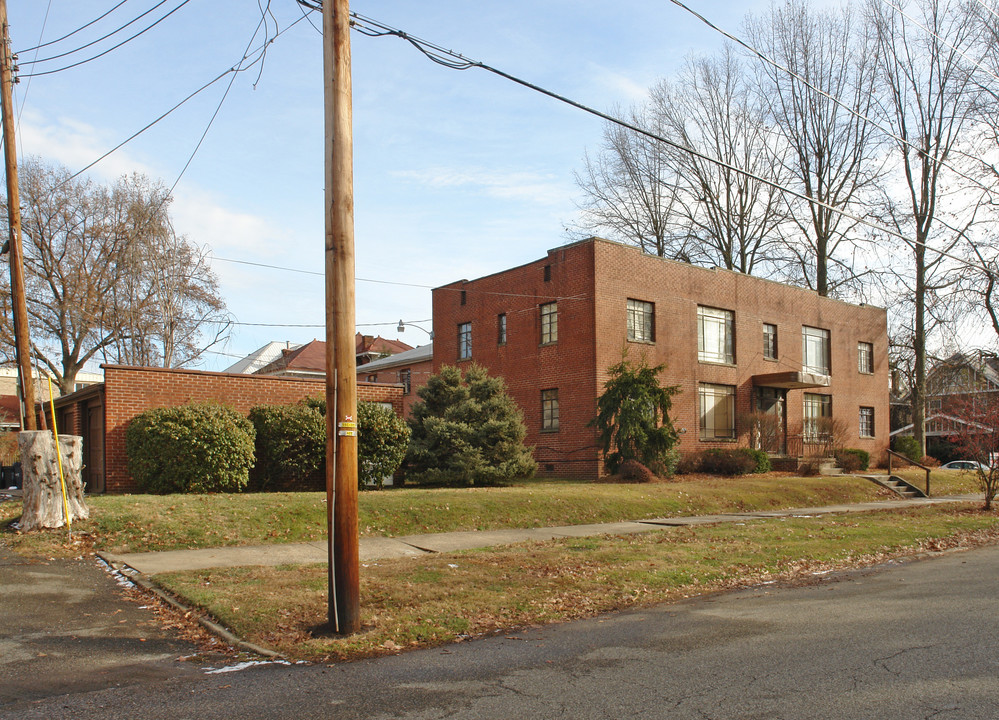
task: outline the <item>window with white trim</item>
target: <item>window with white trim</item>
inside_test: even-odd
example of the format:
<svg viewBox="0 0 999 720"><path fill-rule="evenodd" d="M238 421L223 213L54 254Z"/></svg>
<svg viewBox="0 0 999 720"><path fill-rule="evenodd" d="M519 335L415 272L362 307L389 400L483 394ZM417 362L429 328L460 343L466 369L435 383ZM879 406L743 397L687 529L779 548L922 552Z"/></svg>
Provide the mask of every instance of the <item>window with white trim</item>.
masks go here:
<svg viewBox="0 0 999 720"><path fill-rule="evenodd" d="M627 339L631 341L652 343L655 339L654 312L654 303L632 299L627 299Z"/></svg>
<svg viewBox="0 0 999 720"><path fill-rule="evenodd" d="M698 306L697 312L698 330L698 359L705 362L729 364L735 364L734 337L734 311Z"/></svg>
<svg viewBox="0 0 999 720"><path fill-rule="evenodd" d="M828 330L804 326L802 326L802 363L804 372L823 375L830 375L830 334Z"/></svg>
<svg viewBox="0 0 999 720"><path fill-rule="evenodd" d="M472 326L470 322L458 324L458 359L461 360L471 358L472 352L472 339L471 330Z"/></svg>
<svg viewBox="0 0 999 720"><path fill-rule="evenodd" d="M701 383L698 389L699 396L700 432L700 440L735 439L735 386Z"/></svg>
<svg viewBox="0 0 999 720"><path fill-rule="evenodd" d="M858 342L858 372L865 374L873 374L874 370L873 359L873 344L866 342Z"/></svg>
<svg viewBox="0 0 999 720"><path fill-rule="evenodd" d="M875 418L873 407L859 407L859 436L865 438L871 438L875 437L875 426L874 422Z"/></svg>

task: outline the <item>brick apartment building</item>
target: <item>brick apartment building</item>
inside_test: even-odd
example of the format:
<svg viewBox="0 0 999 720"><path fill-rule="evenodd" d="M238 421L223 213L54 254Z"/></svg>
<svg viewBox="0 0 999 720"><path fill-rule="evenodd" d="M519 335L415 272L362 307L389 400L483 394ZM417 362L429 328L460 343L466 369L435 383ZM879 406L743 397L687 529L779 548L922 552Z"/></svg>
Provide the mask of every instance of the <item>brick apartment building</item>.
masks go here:
<svg viewBox="0 0 999 720"><path fill-rule="evenodd" d="M310 396L324 396L325 378L250 375L192 370L104 365L104 381L55 400L60 433L79 435L83 437L86 492L122 493L135 491L135 484L128 471L124 432L133 417L148 409L182 405L191 402L220 402L246 414L254 406L270 404L290 404ZM402 415L402 388L394 385L358 383L357 400L391 404L397 414Z"/></svg>
<svg viewBox="0 0 999 720"><path fill-rule="evenodd" d="M683 452L754 443L778 457L797 457L822 444L832 430L846 446L877 452L887 446L889 381L886 310L824 298L807 290L715 268L707 269L646 255L637 248L595 238L551 250L545 258L472 281L461 280L433 290L434 369L477 362L504 379L522 410L541 473L556 476L597 477L602 471L596 430L588 425L596 414L596 400L608 378L607 369L620 361L625 350L633 361L645 355L651 364L667 364L662 382L680 386L673 413ZM774 431L751 435L762 419Z"/></svg>

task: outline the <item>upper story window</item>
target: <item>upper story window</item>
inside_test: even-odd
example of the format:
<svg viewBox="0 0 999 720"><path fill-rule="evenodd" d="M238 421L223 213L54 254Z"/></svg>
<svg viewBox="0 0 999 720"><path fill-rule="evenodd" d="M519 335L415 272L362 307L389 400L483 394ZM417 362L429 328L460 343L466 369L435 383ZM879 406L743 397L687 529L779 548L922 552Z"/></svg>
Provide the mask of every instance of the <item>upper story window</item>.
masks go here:
<svg viewBox="0 0 999 720"><path fill-rule="evenodd" d="M505 313L498 315L497 322L497 339L498 345L505 345L507 341L507 317Z"/></svg>
<svg viewBox="0 0 999 720"><path fill-rule="evenodd" d="M551 282L551 265L545 265L543 272L543 278L545 282Z"/></svg>
<svg viewBox="0 0 999 720"><path fill-rule="evenodd" d="M697 314L698 326L698 360L707 362L735 364L734 339L734 313L729 310L698 306Z"/></svg>
<svg viewBox="0 0 999 720"><path fill-rule="evenodd" d="M874 370L873 351L873 344L865 342L858 342L858 372L866 374L873 374Z"/></svg>
<svg viewBox="0 0 999 720"><path fill-rule="evenodd" d="M472 347L471 324L470 322L458 324L458 360L471 358L472 353Z"/></svg>
<svg viewBox="0 0 999 720"><path fill-rule="evenodd" d="M654 304L649 302L627 299L627 337L629 341L644 342L654 342L655 338L654 313Z"/></svg>
<svg viewBox="0 0 999 720"><path fill-rule="evenodd" d="M558 326L557 303L554 302L540 305L541 335L540 344L549 344L556 343L558 339Z"/></svg>
<svg viewBox="0 0 999 720"><path fill-rule="evenodd" d="M828 330L802 326L802 359L803 371L823 375L830 375L830 335Z"/></svg>
<svg viewBox="0 0 999 720"><path fill-rule="evenodd" d="M777 325L764 322L763 327L763 357L769 359L777 359L778 355Z"/></svg>
<svg viewBox="0 0 999 720"><path fill-rule="evenodd" d="M403 386L403 393L406 395L410 394L411 390L411 369L404 369L399 372L399 378L400 382Z"/></svg>

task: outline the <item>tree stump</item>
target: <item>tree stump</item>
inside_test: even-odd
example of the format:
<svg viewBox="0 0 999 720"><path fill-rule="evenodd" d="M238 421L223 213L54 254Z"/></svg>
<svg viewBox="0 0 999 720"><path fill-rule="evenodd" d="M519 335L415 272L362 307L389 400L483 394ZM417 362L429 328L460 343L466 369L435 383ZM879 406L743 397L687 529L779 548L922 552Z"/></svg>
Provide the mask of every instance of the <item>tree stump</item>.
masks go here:
<svg viewBox="0 0 999 720"><path fill-rule="evenodd" d="M66 522L54 436L51 431L22 431L17 435L22 466L23 511L20 523L21 531L62 527ZM83 455L83 440L81 436L60 435L59 439L68 508L71 519L85 519L89 517L89 511L84 500L82 475Z"/></svg>

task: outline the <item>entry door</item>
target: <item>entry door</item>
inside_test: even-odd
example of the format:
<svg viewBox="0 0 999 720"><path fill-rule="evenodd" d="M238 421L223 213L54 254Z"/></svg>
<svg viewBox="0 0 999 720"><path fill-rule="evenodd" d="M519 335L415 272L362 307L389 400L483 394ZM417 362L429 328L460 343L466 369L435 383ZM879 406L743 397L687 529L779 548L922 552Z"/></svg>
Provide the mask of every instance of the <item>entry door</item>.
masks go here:
<svg viewBox="0 0 999 720"><path fill-rule="evenodd" d="M104 460L104 420L103 407L99 405L88 405L86 409L86 416L84 446L84 475L87 493L105 493Z"/></svg>
<svg viewBox="0 0 999 720"><path fill-rule="evenodd" d="M779 388L757 387L757 415L756 419L759 449L773 454L786 455L786 390Z"/></svg>

